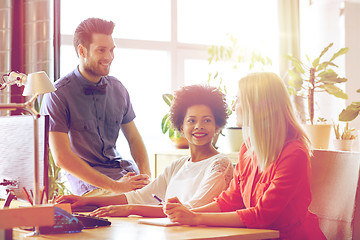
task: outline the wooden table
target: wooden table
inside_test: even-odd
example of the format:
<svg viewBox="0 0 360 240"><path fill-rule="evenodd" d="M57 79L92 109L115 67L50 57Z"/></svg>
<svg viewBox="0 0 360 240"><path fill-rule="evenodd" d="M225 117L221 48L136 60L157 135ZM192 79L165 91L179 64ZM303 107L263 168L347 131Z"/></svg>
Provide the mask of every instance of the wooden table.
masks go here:
<svg viewBox="0 0 360 240"><path fill-rule="evenodd" d="M169 240L192 239L221 239L223 240L232 239L230 240L239 239L245 240L279 238L279 232L272 230L238 228L211 227L201 226L194 227L186 226L176 226L166 227L141 224L137 222L140 217L132 216L127 218L108 218L112 223L112 225L108 227L102 227L94 229L85 229L80 233L63 234L43 235L36 237L24 237L24 235L30 232L15 228L13 231L13 240L33 240L56 239L58 240L63 239L71 240L72 239L80 240L103 239L110 240L114 239L135 240Z"/></svg>

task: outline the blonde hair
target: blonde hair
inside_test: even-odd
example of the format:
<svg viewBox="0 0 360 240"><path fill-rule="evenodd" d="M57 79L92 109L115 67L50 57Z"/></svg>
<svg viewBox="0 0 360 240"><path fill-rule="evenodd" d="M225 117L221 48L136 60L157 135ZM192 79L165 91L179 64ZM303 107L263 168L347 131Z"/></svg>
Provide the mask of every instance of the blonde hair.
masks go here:
<svg viewBox="0 0 360 240"><path fill-rule="evenodd" d="M254 152L257 157L259 167L261 171L265 170L271 163L277 160L285 144L293 140L299 140L303 142L310 155L310 143L308 138L295 116L292 104L284 83L276 74L269 72L259 72L250 74L243 78L239 82L239 101L243 123L243 133L246 145L248 149L247 155L252 156Z"/></svg>

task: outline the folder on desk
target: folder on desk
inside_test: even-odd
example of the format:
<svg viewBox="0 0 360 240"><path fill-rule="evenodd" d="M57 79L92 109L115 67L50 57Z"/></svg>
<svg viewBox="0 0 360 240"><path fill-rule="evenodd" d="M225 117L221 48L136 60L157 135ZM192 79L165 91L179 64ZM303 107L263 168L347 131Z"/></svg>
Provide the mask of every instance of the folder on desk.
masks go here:
<svg viewBox="0 0 360 240"><path fill-rule="evenodd" d="M173 222L171 222L169 218L143 218L145 219L140 219L139 218L138 223L145 224L161 226L175 226L179 225L179 223Z"/></svg>

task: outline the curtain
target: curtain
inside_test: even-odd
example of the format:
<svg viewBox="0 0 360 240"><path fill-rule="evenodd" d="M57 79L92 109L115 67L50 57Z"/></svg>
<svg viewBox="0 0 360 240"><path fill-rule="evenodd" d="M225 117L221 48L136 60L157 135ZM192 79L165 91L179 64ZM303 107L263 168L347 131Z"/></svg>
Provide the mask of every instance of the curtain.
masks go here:
<svg viewBox="0 0 360 240"><path fill-rule="evenodd" d="M280 68L280 75L284 78L286 75L287 71L290 67L288 60L283 57L289 54L298 58L300 57L300 42L299 11L299 0L278 0L279 14L279 38L280 38L279 42L280 60L279 64Z"/></svg>
<svg viewBox="0 0 360 240"><path fill-rule="evenodd" d="M297 58L300 58L300 27L299 0L278 0L279 24L279 49L280 53L279 68L280 75L285 82L285 84L288 80L287 71L291 66L285 55L291 55ZM299 119L302 123L306 123L306 118L304 102L303 98L296 96L292 96L292 100L296 109L297 114Z"/></svg>
<svg viewBox="0 0 360 240"><path fill-rule="evenodd" d="M0 48L0 76L2 76L10 71L10 63L11 31L11 0L2 0L0 3L0 43L1 41ZM6 103L10 101L9 92L8 87L0 92L0 103ZM0 111L0 115L8 115L8 110Z"/></svg>

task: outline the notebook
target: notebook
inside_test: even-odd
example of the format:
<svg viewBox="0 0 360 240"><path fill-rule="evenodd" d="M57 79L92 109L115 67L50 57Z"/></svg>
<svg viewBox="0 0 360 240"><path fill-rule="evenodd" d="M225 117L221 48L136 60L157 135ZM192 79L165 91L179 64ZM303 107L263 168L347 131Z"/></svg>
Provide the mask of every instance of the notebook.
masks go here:
<svg viewBox="0 0 360 240"><path fill-rule="evenodd" d="M147 224L161 226L175 226L179 225L179 223L173 222L171 222L169 218L143 218L145 219L140 219L139 218L138 223L145 224Z"/></svg>

